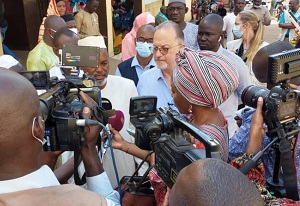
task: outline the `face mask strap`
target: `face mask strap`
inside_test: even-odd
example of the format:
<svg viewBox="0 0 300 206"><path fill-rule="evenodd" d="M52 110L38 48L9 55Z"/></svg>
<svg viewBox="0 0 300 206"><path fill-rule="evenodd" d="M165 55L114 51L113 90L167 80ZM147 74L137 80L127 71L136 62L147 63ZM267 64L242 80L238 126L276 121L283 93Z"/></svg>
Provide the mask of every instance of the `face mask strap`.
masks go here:
<svg viewBox="0 0 300 206"><path fill-rule="evenodd" d="M37 140L43 145L44 144L43 141L34 135L34 125L36 118L37 117L34 117L32 125L32 136Z"/></svg>

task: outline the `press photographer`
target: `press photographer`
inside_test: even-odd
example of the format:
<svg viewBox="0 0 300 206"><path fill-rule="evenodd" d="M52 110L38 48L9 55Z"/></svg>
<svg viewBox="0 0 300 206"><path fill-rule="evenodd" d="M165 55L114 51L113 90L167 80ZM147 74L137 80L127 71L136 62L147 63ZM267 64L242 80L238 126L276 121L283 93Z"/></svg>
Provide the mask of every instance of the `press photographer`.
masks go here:
<svg viewBox="0 0 300 206"><path fill-rule="evenodd" d="M288 162L287 160L282 161L278 154L282 153L275 149L279 147L277 138L280 137L287 140L292 143L290 147L288 142L286 151L290 152L291 146L295 154L293 156L297 155L298 148L297 143L293 144L293 142L297 142L299 139L292 138L299 130L295 120L297 116L298 92L288 88L286 82L281 86L273 87L272 91L256 87L250 87L244 94L245 103L251 106L255 106L258 96L263 96L264 100L264 106L263 108L265 121L268 128L268 134L263 137L261 146L263 149L258 153L263 154L262 159L265 170L266 179L271 185L275 183L278 187L271 186L271 190L276 196L281 197L285 193L283 181L279 179L279 165ZM264 83L267 82L270 88L279 81L289 80L297 86L299 83L297 78L291 79L292 77L296 77L299 70L297 65L298 57L297 51L287 51L284 53L279 53L285 50L290 50L294 48L286 42L274 42L260 50L255 57L255 60L253 66L253 71L259 81ZM249 136L251 119L254 109L248 109L242 115L242 125L233 138L230 140L229 159L230 160L242 155L245 151ZM291 164L296 166L296 171L298 171L297 161L295 159ZM283 72L278 75L277 74L279 68L285 68ZM292 190L297 192L297 186L294 185ZM292 155L290 154L288 159L292 160ZM295 175L291 175L292 180ZM289 166L287 167L291 168L294 166ZM269 67L264 66L269 64ZM269 147L271 143L272 147ZM288 104L289 106L285 108Z"/></svg>

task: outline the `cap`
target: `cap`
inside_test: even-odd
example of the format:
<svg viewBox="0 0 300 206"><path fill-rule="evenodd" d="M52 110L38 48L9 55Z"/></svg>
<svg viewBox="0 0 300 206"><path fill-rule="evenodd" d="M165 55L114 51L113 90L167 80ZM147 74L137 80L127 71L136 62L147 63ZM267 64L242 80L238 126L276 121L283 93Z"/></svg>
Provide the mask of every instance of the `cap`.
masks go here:
<svg viewBox="0 0 300 206"><path fill-rule="evenodd" d="M83 39L80 39L78 42L78 46L87 46L98 47L106 49L107 48L104 40L103 36L90 36Z"/></svg>
<svg viewBox="0 0 300 206"><path fill-rule="evenodd" d="M167 4L176 3L174 2L186 4L186 1L184 0L169 0L169 3Z"/></svg>

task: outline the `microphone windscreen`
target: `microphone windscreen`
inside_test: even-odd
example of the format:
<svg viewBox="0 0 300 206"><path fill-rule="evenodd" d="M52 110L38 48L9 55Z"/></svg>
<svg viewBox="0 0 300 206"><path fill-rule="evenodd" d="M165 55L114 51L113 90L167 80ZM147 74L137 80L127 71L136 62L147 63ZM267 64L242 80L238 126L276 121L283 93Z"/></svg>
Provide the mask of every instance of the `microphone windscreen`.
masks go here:
<svg viewBox="0 0 300 206"><path fill-rule="evenodd" d="M111 117L109 117L108 122L115 130L119 131L123 128L124 122L124 116L123 112L119 110L115 110L115 115Z"/></svg>

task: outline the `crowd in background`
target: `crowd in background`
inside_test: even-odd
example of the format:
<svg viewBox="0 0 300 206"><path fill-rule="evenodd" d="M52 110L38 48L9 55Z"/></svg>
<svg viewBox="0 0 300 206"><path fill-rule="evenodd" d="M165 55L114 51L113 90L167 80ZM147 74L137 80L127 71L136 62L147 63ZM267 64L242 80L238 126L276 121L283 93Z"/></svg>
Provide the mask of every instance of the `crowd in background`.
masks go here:
<svg viewBox="0 0 300 206"><path fill-rule="evenodd" d="M163 179L155 168L155 154L148 157L139 172L140 176L147 171L157 205L260 205L297 205L299 197L297 193L290 199L277 196L266 188L266 180L274 175L277 150L273 148L268 150L246 175L237 170L272 141L264 123L267 117L264 113L267 98L255 98L257 109L246 106L243 96L253 86L265 91L274 87L268 80L268 56L286 50L293 50L298 39L298 32L283 12L278 25L282 29L279 41L270 44L263 40L263 32L271 23L272 18L269 9L259 0L255 0L247 5L245 0L234 0L232 10L225 8L224 2L193 0L189 6L185 0L169 0L167 6L162 6L156 17L147 11L134 17L134 0L116 0L112 2L114 45L114 54L121 54L121 62L118 66L114 75L108 75L110 70L108 49L99 27L100 22L97 13L100 0L88 0L84 1L50 0L47 15L40 26L38 44L28 55L26 69L15 60L6 56L0 57L0 74L0 96L7 100L0 103L0 116L4 117L0 125L0 154L6 157L0 159L0 194L5 193L0 199L9 204L13 196L17 202L28 203L21 198L34 194L31 204L38 200L48 200L44 193L53 194L62 205L68 201L68 197L56 192L61 188L73 194L77 191L82 194L74 197L74 204L81 204L76 199L86 198L93 203L103 201L103 205L120 205L120 196L114 189L118 184L113 161L118 167L117 175L121 177L130 175L153 148L149 147L143 148L136 146L134 138L126 130L131 127L129 110L130 98L138 96L157 96L157 108L166 107L182 114L187 122L203 132L213 142L219 145L213 159L204 159L196 161L185 168L179 174L173 188L168 188ZM101 93L101 97L109 99L112 107L123 113L123 128L114 128L109 126L112 136L111 145L114 149L113 153L102 145L102 155L96 148L101 127L88 125L84 130L85 140L80 151L82 162L79 166L79 175L86 173L87 180L86 189L101 195L97 196L77 188L60 187L59 184L74 183L73 170L73 152L42 152L41 147L44 143L45 121L39 107L38 95L35 89L26 79L12 71L48 71L51 78L68 79L74 76L74 69L61 64L60 55L65 45L72 45L98 47L99 51L98 67L75 67L75 77L90 77L88 82ZM295 172L293 187L300 195L300 151L298 134L291 141L287 139L282 140L292 153L290 157L294 167L289 172ZM82 110L81 118L91 118L91 108L100 107L102 103L92 101L82 92L78 94L87 106ZM205 144L190 134L183 132L184 141L200 150L205 150ZM300 9L298 0L290 0L289 8L300 20ZM294 78L289 83L288 89L297 89L300 84L299 78ZM22 190L55 186L41 193L37 189L22 192ZM192 15L191 21L186 21L185 16L190 11ZM3 19L1 28L7 26ZM16 108L23 108L21 113ZM296 115L292 117L297 121Z"/></svg>

